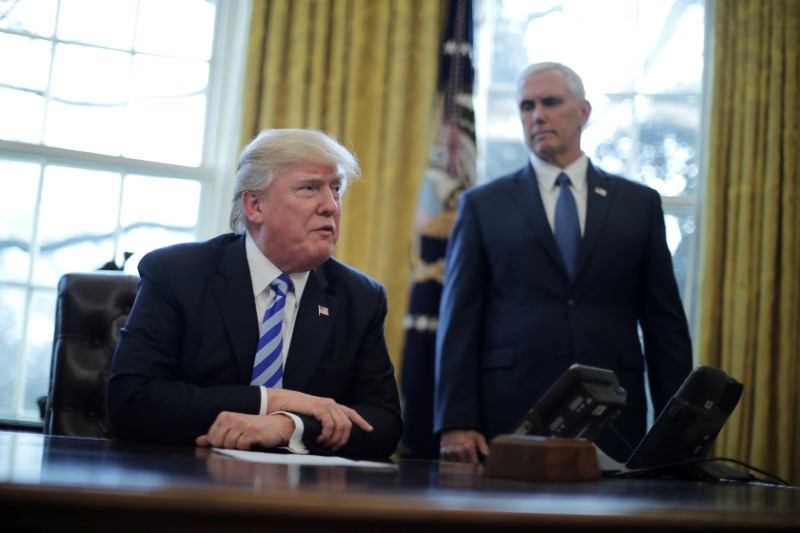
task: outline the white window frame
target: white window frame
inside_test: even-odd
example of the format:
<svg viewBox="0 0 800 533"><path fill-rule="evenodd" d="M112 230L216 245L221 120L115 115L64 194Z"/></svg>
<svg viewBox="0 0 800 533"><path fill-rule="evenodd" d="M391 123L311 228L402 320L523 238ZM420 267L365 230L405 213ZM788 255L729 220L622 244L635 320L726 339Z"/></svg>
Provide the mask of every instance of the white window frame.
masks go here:
<svg viewBox="0 0 800 533"><path fill-rule="evenodd" d="M240 147L241 107L250 23L251 0L216 1L215 38L210 67L202 162L198 168L151 162L17 142L0 141L0 157L43 164L54 164L94 170L109 170L117 173L161 176L198 181L201 185L201 192L198 219L194 232L197 240L203 240L217 234L229 231L228 220L231 186ZM34 291L51 291L55 301L56 287L37 285L30 274L26 283L0 281L1 285L26 289L26 303L24 312L22 341L19 346L20 353L10 359L16 362L17 368L5 370L16 375L11 411L0 411L0 422L21 426L37 426L43 423L38 412L25 407L27 333L30 326L30 317L27 313ZM32 269L37 258L34 250L31 265ZM38 249L37 243L32 241L32 250Z"/></svg>
<svg viewBox="0 0 800 533"><path fill-rule="evenodd" d="M687 262L683 290L681 295L692 335L693 343L697 344L698 296L698 280L700 268L699 248L700 240L701 205L705 186L705 175L707 168L707 144L710 101L710 89L713 77L712 69L713 53L713 0L704 0L705 35L704 40L704 68L698 149L700 153L697 159L699 170L697 186L693 194L678 196L662 196L662 202L665 214L694 215L695 227L691 244L687 251ZM487 131L489 103L487 84L482 78L487 72L491 72L492 50L494 46L493 39L496 28L487 25L497 20L495 0L475 0L475 33L477 53L475 59L476 75L474 92L476 132ZM487 159L488 148L487 144L488 136L478 134L476 140L478 157L477 162L477 184L485 183L500 176L489 174ZM508 89L510 98L514 98L516 87L503 87L502 91ZM519 137L522 144L522 129L519 125Z"/></svg>

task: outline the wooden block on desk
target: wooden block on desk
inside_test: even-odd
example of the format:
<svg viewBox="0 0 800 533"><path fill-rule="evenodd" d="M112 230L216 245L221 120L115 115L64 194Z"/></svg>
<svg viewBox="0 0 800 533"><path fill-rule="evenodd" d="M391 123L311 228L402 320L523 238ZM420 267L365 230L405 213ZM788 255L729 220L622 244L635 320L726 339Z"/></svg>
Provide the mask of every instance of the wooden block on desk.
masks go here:
<svg viewBox="0 0 800 533"><path fill-rule="evenodd" d="M535 481L556 481L561 482L598 480L600 474L595 447L591 442L583 439L569 439L550 437L507 435L499 435L490 442L490 453L484 466L484 475L490 477L517 479Z"/></svg>

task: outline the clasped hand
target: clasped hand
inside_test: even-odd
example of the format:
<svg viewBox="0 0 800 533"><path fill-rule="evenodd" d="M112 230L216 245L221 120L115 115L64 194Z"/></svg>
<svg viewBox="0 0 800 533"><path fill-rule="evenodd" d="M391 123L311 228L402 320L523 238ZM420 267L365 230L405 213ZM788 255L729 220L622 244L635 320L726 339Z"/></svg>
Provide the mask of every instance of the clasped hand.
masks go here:
<svg viewBox="0 0 800 533"><path fill-rule="evenodd" d="M313 416L321 425L321 431L316 443L336 451L347 443L354 423L364 431L371 432L373 427L353 409L338 403L332 399L320 397L284 389L269 389L268 416L251 415L231 412L220 413L205 435L196 438L197 446L229 448L246 450L256 446L270 448L288 444L295 427L292 418L278 414L283 411Z"/></svg>

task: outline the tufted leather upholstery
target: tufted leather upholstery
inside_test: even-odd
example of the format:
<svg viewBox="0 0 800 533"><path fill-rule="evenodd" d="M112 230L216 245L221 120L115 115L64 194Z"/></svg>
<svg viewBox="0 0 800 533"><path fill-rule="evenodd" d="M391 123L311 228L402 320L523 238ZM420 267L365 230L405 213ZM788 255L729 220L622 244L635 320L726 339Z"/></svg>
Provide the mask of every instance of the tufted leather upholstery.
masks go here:
<svg viewBox="0 0 800 533"><path fill-rule="evenodd" d="M107 410L107 383L111 358L119 339L120 330L127 318L138 290L138 277L114 271L99 271L88 273L72 273L64 275L59 281L55 322L55 332L44 427L44 434L109 438L111 434Z"/></svg>

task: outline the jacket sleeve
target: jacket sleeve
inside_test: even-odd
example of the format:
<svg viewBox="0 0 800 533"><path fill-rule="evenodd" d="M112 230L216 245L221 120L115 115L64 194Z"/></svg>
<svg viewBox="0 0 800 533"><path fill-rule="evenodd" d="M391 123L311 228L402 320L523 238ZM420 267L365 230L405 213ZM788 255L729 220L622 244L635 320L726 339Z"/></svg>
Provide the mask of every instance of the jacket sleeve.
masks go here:
<svg viewBox="0 0 800 533"><path fill-rule="evenodd" d="M346 343L332 341L328 351L335 352L339 350L350 352L350 348L344 349L343 345L354 346L355 354L341 354L343 360L350 360L352 355L354 363L351 372L341 372L339 385L334 387L330 393L322 394L314 384L326 379L333 380L334 373L320 364L317 369L308 393L331 397L338 402L355 410L373 427L373 431L367 433L353 424L348 443L334 453L356 458L385 458L394 453L402 435L403 428L397 384L394 375L394 368L389 355L384 335L384 323L387 312L387 298L384 288L375 284L347 298L347 310L339 309L347 319L346 328L341 328L348 339ZM334 452L315 443L321 432L321 424L313 417L295 413L303 419L304 427L303 442L312 454L326 455Z"/></svg>
<svg viewBox="0 0 800 533"><path fill-rule="evenodd" d="M671 254L667 244L664 217L659 194L653 191L651 195L651 234L642 271L639 311L643 335L645 357L647 361L649 384L655 413L659 414L670 398L678 389L692 369L692 346L687 322L674 273Z"/></svg>
<svg viewBox="0 0 800 533"><path fill-rule="evenodd" d="M480 414L480 351L486 285L488 274L488 263L481 241L477 218L467 193L461 196L459 211L448 244L442 296L440 306L436 346L434 407L434 430L438 432L453 428L465 428L481 430Z"/></svg>
<svg viewBox="0 0 800 533"><path fill-rule="evenodd" d="M199 283L195 295L185 295L173 276L186 276L181 269L166 268L161 254L151 252L139 262L140 282L137 296L112 360L108 388L109 415L114 435L123 439L156 442L194 444L196 437L205 434L219 413L225 411L257 414L260 402L260 394L257 388L240 383L238 368L230 346L221 329L218 335L211 333L212 328L205 328L207 337L192 339L193 334L187 330L187 324L219 320L211 315L217 308L200 305L208 296L203 293L209 288ZM195 342L204 346L202 353L194 346Z"/></svg>

